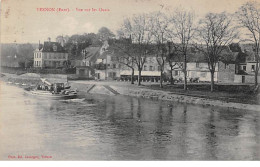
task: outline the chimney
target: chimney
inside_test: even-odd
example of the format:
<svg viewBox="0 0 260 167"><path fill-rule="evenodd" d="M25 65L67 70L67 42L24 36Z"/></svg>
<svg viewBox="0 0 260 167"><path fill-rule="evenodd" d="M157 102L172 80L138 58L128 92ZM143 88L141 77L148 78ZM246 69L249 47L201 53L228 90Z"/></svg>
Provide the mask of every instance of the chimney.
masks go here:
<svg viewBox="0 0 260 167"><path fill-rule="evenodd" d="M65 42L62 34L61 46L64 47L64 44Z"/></svg>

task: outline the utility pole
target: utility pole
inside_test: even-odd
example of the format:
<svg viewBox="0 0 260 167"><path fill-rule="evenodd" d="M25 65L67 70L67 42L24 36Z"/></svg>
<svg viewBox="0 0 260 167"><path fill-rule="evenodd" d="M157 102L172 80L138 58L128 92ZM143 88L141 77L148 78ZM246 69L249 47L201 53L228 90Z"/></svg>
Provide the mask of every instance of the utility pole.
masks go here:
<svg viewBox="0 0 260 167"><path fill-rule="evenodd" d="M84 57L84 61L83 61L85 65L86 67L87 65L86 63L87 59L86 61L87 55L87 51L88 53L87 49L83 49L82 52L82 53Z"/></svg>

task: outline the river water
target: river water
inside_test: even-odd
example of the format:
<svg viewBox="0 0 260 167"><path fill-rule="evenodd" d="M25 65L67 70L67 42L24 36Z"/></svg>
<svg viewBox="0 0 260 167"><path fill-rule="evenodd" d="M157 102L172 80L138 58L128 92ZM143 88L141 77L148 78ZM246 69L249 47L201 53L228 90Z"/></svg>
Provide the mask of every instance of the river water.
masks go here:
<svg viewBox="0 0 260 167"><path fill-rule="evenodd" d="M260 160L260 113L255 111L230 110L212 107L207 107L160 101L155 101L146 99L121 96L88 95L80 97L86 99L83 101L69 101L38 99L36 97L25 95L22 89L17 87L1 83L0 106L0 159L3 160Z"/></svg>

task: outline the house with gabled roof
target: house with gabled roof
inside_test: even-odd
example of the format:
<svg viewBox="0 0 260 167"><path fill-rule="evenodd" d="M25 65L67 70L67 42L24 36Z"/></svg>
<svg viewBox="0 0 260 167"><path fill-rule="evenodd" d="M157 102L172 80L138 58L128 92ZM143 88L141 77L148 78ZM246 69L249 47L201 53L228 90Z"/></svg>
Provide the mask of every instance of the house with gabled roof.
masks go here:
<svg viewBox="0 0 260 167"><path fill-rule="evenodd" d="M105 51L101 49L101 53L97 59L95 66L95 78L98 80L114 80L119 78L120 77L121 65L117 60L117 59L116 55L112 52L108 51Z"/></svg>
<svg viewBox="0 0 260 167"><path fill-rule="evenodd" d="M95 63L100 54L100 51L101 47L97 46L89 46L82 50L81 54L78 56L74 58L73 63L72 63L75 68L76 66L76 74L79 78L83 78L94 79L95 71L94 73Z"/></svg>
<svg viewBox="0 0 260 167"><path fill-rule="evenodd" d="M211 74L209 70L208 65L207 59L203 53L199 51L194 48L190 47L189 49L188 47L187 60L187 76L188 80L192 82L192 81L196 80L198 82L210 82L211 80ZM225 47L222 53L222 57L216 64L214 79L215 82L234 82L235 71L236 67L236 60L235 62L238 53L237 52L233 52L229 47ZM178 80L183 80L184 76L182 69L177 67L173 72L173 77ZM183 64L184 60L184 57L180 56L181 57L176 57L174 61L178 64ZM168 72L170 70L169 66L168 68Z"/></svg>
<svg viewBox="0 0 260 167"><path fill-rule="evenodd" d="M252 44L240 44L242 52L238 58L239 58L238 68L237 69L234 82L237 83L254 83L255 81L256 59L255 61L254 45ZM257 75L259 75L258 80L259 83L260 81L260 74Z"/></svg>

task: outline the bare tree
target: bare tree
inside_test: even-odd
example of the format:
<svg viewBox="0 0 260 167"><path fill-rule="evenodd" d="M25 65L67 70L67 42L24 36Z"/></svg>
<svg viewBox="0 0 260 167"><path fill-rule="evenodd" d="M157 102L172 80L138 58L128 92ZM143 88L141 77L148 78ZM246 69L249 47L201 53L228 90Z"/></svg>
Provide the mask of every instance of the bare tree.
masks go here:
<svg viewBox="0 0 260 167"><path fill-rule="evenodd" d="M162 83L163 81L163 74L165 66L165 64L167 56L167 44L166 46L167 40L166 38L167 34L168 20L166 15L160 12L155 12L157 13L151 13L150 16L150 26L154 43L156 44L156 50L155 48L156 58L157 62L160 68L160 86L162 89L163 85Z"/></svg>
<svg viewBox="0 0 260 167"><path fill-rule="evenodd" d="M180 54L178 47L175 43L169 42L167 42L167 48L166 61L168 64L170 68L170 83L173 84L174 84L173 75L173 70L180 69L184 68L182 67L183 63L181 63Z"/></svg>
<svg viewBox="0 0 260 167"><path fill-rule="evenodd" d="M151 49L151 45L150 45L152 40L151 37L152 37L149 25L149 19L147 14L138 14L140 15L135 15L130 19L128 19L124 20L124 26L123 28L124 30L122 34L126 35L128 38L131 34L132 44L134 49L133 52L134 58L133 60L138 70L138 85L141 85L141 73L143 69L144 63L146 62L146 58L148 54L149 54Z"/></svg>
<svg viewBox="0 0 260 167"><path fill-rule="evenodd" d="M259 45L260 39L260 11L259 4L256 2L247 2L246 4L242 5L236 13L237 15L238 20L242 28L246 29L249 33L250 34L246 34L248 38L247 40L253 42L254 44L254 52L256 64L255 73L255 85L257 88L258 82L259 62L259 57L260 43Z"/></svg>
<svg viewBox="0 0 260 167"><path fill-rule="evenodd" d="M132 37L128 38L124 38L120 37L122 38L115 40L109 40L110 49L112 49L114 54L118 55L116 56L117 62L125 66L126 66L131 69L131 84L134 84L134 66L135 68L134 59L132 43L131 38Z"/></svg>
<svg viewBox="0 0 260 167"><path fill-rule="evenodd" d="M208 64L208 68L211 74L211 91L215 90L214 89L214 76L216 68L216 64L220 61L221 58L225 58L223 56L223 52L232 42L238 35L236 29L231 23L232 17L224 12L219 14L209 13L204 18L200 20L198 30L198 34L197 38L200 43L200 46L196 45L197 49L204 54Z"/></svg>
<svg viewBox="0 0 260 167"><path fill-rule="evenodd" d="M171 15L170 20L171 26L169 27L172 32L172 38L175 43L179 43L180 45L180 51L184 59L183 65L184 81L184 90L187 90L187 57L188 47L194 35L195 30L194 27L194 13L189 11L180 10L176 9L174 13Z"/></svg>

